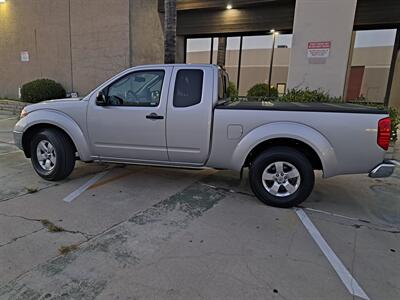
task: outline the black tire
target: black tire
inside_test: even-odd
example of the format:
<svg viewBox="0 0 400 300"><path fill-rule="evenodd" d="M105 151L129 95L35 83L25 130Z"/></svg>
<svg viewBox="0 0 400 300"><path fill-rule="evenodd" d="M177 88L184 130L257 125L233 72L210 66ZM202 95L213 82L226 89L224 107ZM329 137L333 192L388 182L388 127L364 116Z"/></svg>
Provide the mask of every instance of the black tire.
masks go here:
<svg viewBox="0 0 400 300"><path fill-rule="evenodd" d="M274 147L267 150L258 155L251 164L249 172L249 177L250 185L255 195L264 203L271 206L283 208L288 208L296 206L306 200L313 190L315 178L313 169L311 164L307 157L302 153L292 148L283 146L279 147ZM264 186L264 182L269 187L267 183L271 182L275 185L275 181L263 181L262 177L264 172L267 167L276 162L282 162L282 161L290 164L295 167L300 175L299 179L299 184L296 191L287 196L277 196L270 193ZM282 190L280 186L278 191ZM286 164L284 168L288 168ZM295 177L295 183L297 180Z"/></svg>
<svg viewBox="0 0 400 300"><path fill-rule="evenodd" d="M52 129L44 129L33 136L30 145L31 159L34 169L39 176L49 181L58 181L67 178L73 170L75 165L75 151L74 146L68 136L60 130ZM37 150L38 144L42 141L47 141L51 143L54 149L56 160L54 167L50 170L45 170L38 161Z"/></svg>

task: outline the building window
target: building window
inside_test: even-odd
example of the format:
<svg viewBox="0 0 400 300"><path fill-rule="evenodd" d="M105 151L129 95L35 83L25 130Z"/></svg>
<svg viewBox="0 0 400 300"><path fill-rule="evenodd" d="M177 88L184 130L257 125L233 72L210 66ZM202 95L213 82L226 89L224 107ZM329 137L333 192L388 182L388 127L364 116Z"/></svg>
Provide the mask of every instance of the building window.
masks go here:
<svg viewBox="0 0 400 300"><path fill-rule="evenodd" d="M264 83L268 83L269 69L272 50L272 35L264 35L260 36L243 36L242 56L239 86L239 95L245 96L250 88L252 88L255 84Z"/></svg>
<svg viewBox="0 0 400 300"><path fill-rule="evenodd" d="M216 64L217 60L218 46L218 38L188 38L186 41L186 63L193 64Z"/></svg>
<svg viewBox="0 0 400 300"><path fill-rule="evenodd" d="M393 51L396 33L396 29L389 29L387 30L372 30L354 31L353 46L351 50L351 64L348 72L345 97L346 101L363 101L383 103L385 98Z"/></svg>
<svg viewBox="0 0 400 300"><path fill-rule="evenodd" d="M272 62L271 85L277 88L277 84L284 84L286 90L290 54L292 42L292 34L275 34L275 45L272 52L273 38L273 34L268 35L240 36L227 37L226 41L225 64L225 69L229 75L229 79L238 89L239 96L246 96L249 89L256 84L261 83L269 84L269 71L272 57L272 53L274 53ZM213 38L187 38L186 63L217 63L218 49L218 38Z"/></svg>
<svg viewBox="0 0 400 300"><path fill-rule="evenodd" d="M236 87L238 83L239 64L240 54L240 37L228 37L227 40L226 50L225 65L225 69L228 74L229 78L229 80L235 84Z"/></svg>
<svg viewBox="0 0 400 300"><path fill-rule="evenodd" d="M189 38L191 39L187 39L186 46L187 44L186 53L186 63L194 64L201 63L207 64L210 63L210 56L212 40L211 38Z"/></svg>

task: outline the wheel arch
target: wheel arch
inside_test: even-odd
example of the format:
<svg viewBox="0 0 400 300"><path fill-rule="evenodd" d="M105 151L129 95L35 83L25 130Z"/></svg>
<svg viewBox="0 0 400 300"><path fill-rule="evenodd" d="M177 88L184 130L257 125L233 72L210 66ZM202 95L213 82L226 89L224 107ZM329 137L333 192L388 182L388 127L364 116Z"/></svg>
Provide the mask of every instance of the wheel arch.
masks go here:
<svg viewBox="0 0 400 300"><path fill-rule="evenodd" d="M290 138L272 138L274 139L269 139L262 142L255 146L248 154L244 163L244 167L249 166L254 159L262 152L273 147L284 146L290 147L295 149L304 154L309 160L314 170L323 170L322 162L319 156L315 150L310 146L306 143L296 139Z"/></svg>
<svg viewBox="0 0 400 300"><path fill-rule="evenodd" d="M29 143L34 134L46 128L58 130L64 133L68 138L82 161L90 161L91 157L86 139L82 131L76 122L69 117L61 113L50 111L36 111L29 114L17 124L18 126L18 131L23 132L21 144L26 157L30 158Z"/></svg>
<svg viewBox="0 0 400 300"><path fill-rule="evenodd" d="M249 165L256 155L270 147L277 146L290 146L300 151L308 157L315 169L320 169L324 172L324 177L329 177L335 175L336 161L336 155L334 150L327 139L322 134L310 127L299 123L289 122L275 122L258 127L247 134L239 143L233 154L232 161L235 170L239 170Z"/></svg>
<svg viewBox="0 0 400 300"><path fill-rule="evenodd" d="M31 152L30 154L29 144L35 134L42 131L46 129L51 129L59 131L65 134L69 141L70 141L74 148L75 152L77 152L77 150L76 146L71 137L67 132L58 126L55 125L50 123L40 123L32 126L27 129L24 133L22 137L22 145L24 153L27 158L31 158Z"/></svg>

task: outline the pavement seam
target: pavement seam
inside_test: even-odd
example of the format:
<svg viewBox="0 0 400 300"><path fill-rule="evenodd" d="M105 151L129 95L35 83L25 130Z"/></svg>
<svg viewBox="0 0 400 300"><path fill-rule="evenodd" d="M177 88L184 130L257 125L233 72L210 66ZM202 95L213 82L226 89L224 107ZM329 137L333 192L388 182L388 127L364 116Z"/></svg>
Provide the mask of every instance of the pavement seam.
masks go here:
<svg viewBox="0 0 400 300"><path fill-rule="evenodd" d="M24 196L31 194L33 193L28 191L27 192L20 194L17 195L13 197L2 199L0 199L0 204L4 202L11 201L9 200L17 199ZM41 187L43 188L38 188L36 192L34 193L37 193L43 190L45 190L49 188L58 186L60 184L56 183L54 184L50 184L49 186Z"/></svg>
<svg viewBox="0 0 400 300"><path fill-rule="evenodd" d="M356 222L365 223L359 226L365 227L372 230L383 231L385 231L391 233L400 233L400 228L397 227L392 225L375 223L368 220L357 218L350 217L321 210L305 207L300 205L296 207L313 212L323 214L329 215L333 217L356 221ZM216 191L221 191L230 193L234 193L251 197L256 198L257 198L254 194L243 192L238 191L223 187L220 187L203 183L201 183L202 185L218 190ZM375 228L364 224L368 224L376 226L383 227L394 228L394 230L390 230L381 228ZM354 226L352 225L347 225L350 226ZM347 224L342 224L345 225Z"/></svg>
<svg viewBox="0 0 400 300"><path fill-rule="evenodd" d="M94 240L104 234L105 234L110 231L122 224L129 221L129 217L128 219L123 220L108 227L102 231L96 234L90 235L92 234L86 234L90 237L86 237L82 232L76 231L75 232L75 233L79 233L83 235L86 239L87 240L77 243L76 245L80 247L81 246L86 244ZM58 255L51 257L45 261L33 266L28 270L27 270L16 277L10 280L7 284L8 284L14 281L17 281L22 277L28 273L34 270L39 266L43 264L46 264L53 261L58 258L64 256L62 255ZM40 221L42 220L36 219L31 219L20 216L10 216L0 213L0 215L8 217L15 217L33 221ZM43 229L44 229L44 227L39 230L39 231ZM138 213L140 212L139 210ZM72 233L74 232L69 232Z"/></svg>
<svg viewBox="0 0 400 300"><path fill-rule="evenodd" d="M102 231L97 234L93 235L85 241L80 242L76 244L79 248L80 246L89 244L89 242L92 242L106 234L124 223L128 224L142 221L141 217L145 216L146 212L150 211L157 207L164 202L171 198L175 197L185 191L193 185L197 184L202 185L202 182L196 180L195 182L186 187L182 190L170 196L147 208L139 210L130 217L115 224L108 227ZM65 257L65 255L57 255L50 258L45 261L38 264L9 281L6 285L10 284L19 280L25 275L33 271L39 267L39 266L44 265L51 263L55 261L61 257ZM221 193L220 191L215 191L223 197L228 196L224 193ZM38 219L32 219L35 221ZM19 217L18 215L14 217Z"/></svg>
<svg viewBox="0 0 400 300"><path fill-rule="evenodd" d="M355 227L354 234L355 232L354 241L354 245L352 251L353 257L352 255L351 266L351 274L354 275L354 269L356 257L356 249L358 232L357 231ZM355 299L354 291L354 287L353 290L353 299ZM352 282L352 288L354 283L355 282Z"/></svg>
<svg viewBox="0 0 400 300"><path fill-rule="evenodd" d="M38 190L34 193L37 193L43 190L47 190L46 189L59 186L61 184L70 182L74 180L75 179L67 179L65 182L51 183L47 186L42 187L37 189ZM9 201L15 199L31 194L33 194L29 192L24 192L26 193L19 194L10 198L0 199L0 204L3 202ZM90 173L83 175L85 176L89 176L94 175L100 173L98 172L92 172L94 173ZM9 175L5 175L5 176L0 177L0 179L6 178ZM14 174L17 175L22 173L25 171L21 171L21 172ZM1 153L0 155L1 157Z"/></svg>
<svg viewBox="0 0 400 300"><path fill-rule="evenodd" d="M20 239L24 238L31 235L41 231L44 229L45 229L45 227L41 227L41 228L36 230L20 236L14 238L8 242L4 243L5 244L0 244L0 248L7 246L12 244Z"/></svg>
<svg viewBox="0 0 400 300"><path fill-rule="evenodd" d="M315 217L319 220L325 222L332 223L348 227L352 227L357 229L362 228L364 228L375 231L382 232L390 233L395 234L400 234L400 229L393 230L381 228L379 227L373 227L369 225L361 224L346 224L346 223L333 220L321 219L323 218ZM371 222L371 225L375 225L376 224L372 224ZM376 225L376 226L380 226L378 225Z"/></svg>
<svg viewBox="0 0 400 300"><path fill-rule="evenodd" d="M16 215L9 215L2 213L0 213L0 217L1 216L12 218L18 218L29 221L36 222L41 222L45 219L40 219L30 218L22 216ZM63 228L61 229L64 229L60 232L64 232L72 234L80 234L85 237L86 240L89 240L93 235L91 234L76 230L70 230ZM45 228L47 227L42 227Z"/></svg>

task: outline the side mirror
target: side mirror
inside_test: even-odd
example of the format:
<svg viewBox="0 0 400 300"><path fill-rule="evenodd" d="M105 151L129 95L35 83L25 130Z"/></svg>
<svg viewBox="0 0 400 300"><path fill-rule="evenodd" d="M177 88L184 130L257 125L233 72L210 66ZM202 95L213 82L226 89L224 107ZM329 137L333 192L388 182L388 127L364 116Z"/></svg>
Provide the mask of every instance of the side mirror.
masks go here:
<svg viewBox="0 0 400 300"><path fill-rule="evenodd" d="M106 106L107 104L106 96L104 95L103 91L102 91L98 92L98 93L96 97L96 104L99 106Z"/></svg>

